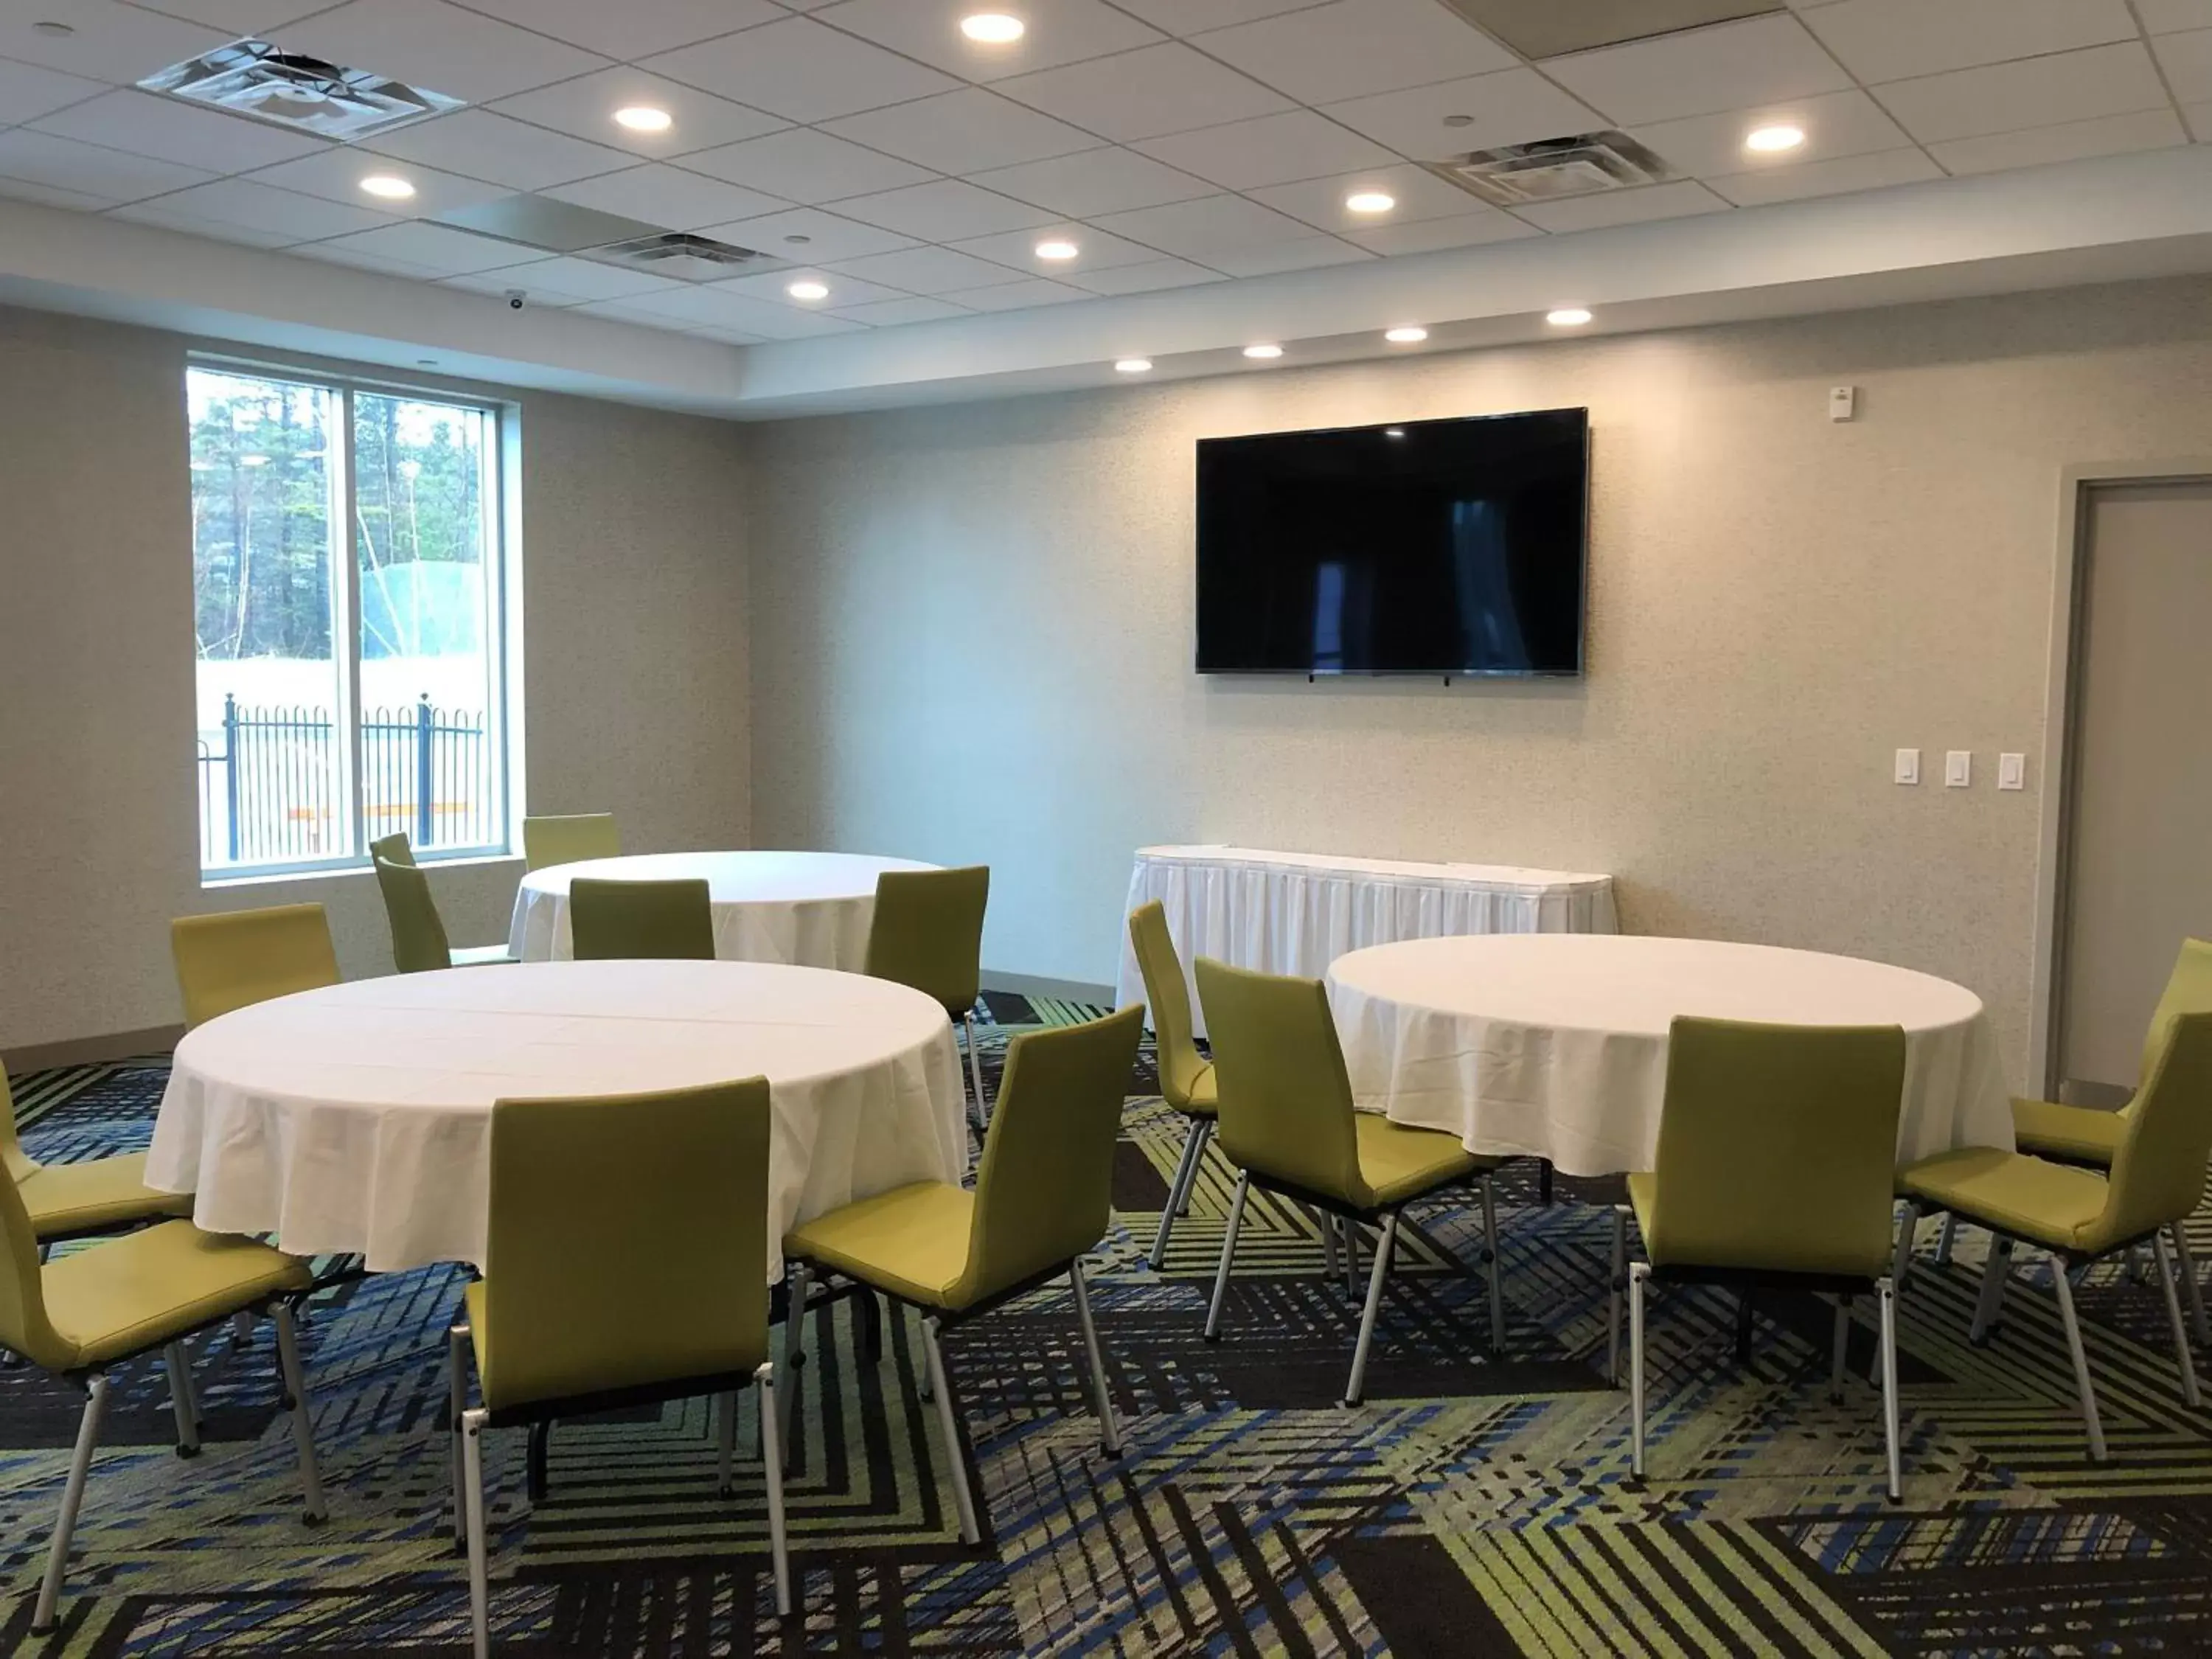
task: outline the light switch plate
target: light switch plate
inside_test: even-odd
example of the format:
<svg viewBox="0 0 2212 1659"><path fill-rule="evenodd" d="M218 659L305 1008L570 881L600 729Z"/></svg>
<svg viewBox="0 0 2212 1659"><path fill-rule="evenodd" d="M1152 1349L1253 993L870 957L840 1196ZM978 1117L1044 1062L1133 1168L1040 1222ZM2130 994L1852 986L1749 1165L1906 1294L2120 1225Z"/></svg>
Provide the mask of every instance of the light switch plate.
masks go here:
<svg viewBox="0 0 2212 1659"><path fill-rule="evenodd" d="M2021 753L2001 753L1998 758L1997 789L2004 791L2019 791L2025 789L2025 755Z"/></svg>
<svg viewBox="0 0 2212 1659"><path fill-rule="evenodd" d="M1948 787L1962 788L1972 787L1972 751L1946 751L1945 783Z"/></svg>
<svg viewBox="0 0 2212 1659"><path fill-rule="evenodd" d="M1916 748L1908 749L1901 748L1895 752L1894 781L1899 785L1917 785L1920 780L1920 767L1921 751Z"/></svg>

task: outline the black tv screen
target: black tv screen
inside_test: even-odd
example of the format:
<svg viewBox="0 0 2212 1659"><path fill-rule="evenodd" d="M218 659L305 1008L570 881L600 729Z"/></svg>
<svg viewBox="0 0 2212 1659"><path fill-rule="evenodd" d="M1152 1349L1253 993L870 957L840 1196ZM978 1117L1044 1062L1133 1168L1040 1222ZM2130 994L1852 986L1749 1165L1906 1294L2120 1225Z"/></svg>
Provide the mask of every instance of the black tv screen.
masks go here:
<svg viewBox="0 0 2212 1659"><path fill-rule="evenodd" d="M1198 672L1571 676L1582 672L1589 454L1587 410L1573 409L1372 427L1204 440L1198 444Z"/></svg>

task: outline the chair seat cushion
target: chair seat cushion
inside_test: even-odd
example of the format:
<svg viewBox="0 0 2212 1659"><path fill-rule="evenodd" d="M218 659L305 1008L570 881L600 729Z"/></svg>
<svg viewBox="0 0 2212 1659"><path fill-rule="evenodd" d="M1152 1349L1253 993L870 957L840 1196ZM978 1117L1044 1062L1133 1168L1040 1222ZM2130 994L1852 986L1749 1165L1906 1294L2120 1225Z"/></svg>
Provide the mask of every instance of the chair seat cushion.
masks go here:
<svg viewBox="0 0 2212 1659"><path fill-rule="evenodd" d="M1437 1187L1485 1170L1495 1170L1503 1160L1469 1154L1455 1136L1443 1131L1401 1126L1376 1113L1358 1112L1354 1115L1360 1173L1374 1207L1389 1207L1416 1197Z"/></svg>
<svg viewBox="0 0 2212 1659"><path fill-rule="evenodd" d="M2015 1139L2021 1152L2109 1170L2130 1120L2122 1112L2069 1106L2053 1103L2015 1098L2012 1103Z"/></svg>
<svg viewBox="0 0 2212 1659"><path fill-rule="evenodd" d="M968 1267L975 1200L972 1191L939 1182L917 1182L856 1201L803 1224L783 1239L784 1254L836 1271L901 1298L923 1306L951 1309L962 1304L958 1288Z"/></svg>
<svg viewBox="0 0 2212 1659"><path fill-rule="evenodd" d="M455 968L513 963L516 959L510 955L508 945L501 943L478 946L450 948L449 954L450 964Z"/></svg>
<svg viewBox="0 0 2212 1659"><path fill-rule="evenodd" d="M41 1271L48 1316L57 1334L76 1351L66 1369L98 1365L183 1335L276 1292L303 1291L313 1282L306 1263L247 1238L204 1232L185 1220L173 1220L82 1249L50 1263Z"/></svg>
<svg viewBox="0 0 2212 1659"><path fill-rule="evenodd" d="M1213 1117L1218 1115L1218 1100L1215 1067L1209 1060L1193 1079L1185 1101L1179 1103L1170 1100L1170 1103L1178 1110L1194 1117Z"/></svg>
<svg viewBox="0 0 2212 1659"><path fill-rule="evenodd" d="M1967 1148L1941 1154L1910 1166L1899 1174L1899 1186L1907 1194L1927 1199L1962 1216L2035 1243L2062 1249L2088 1247L2106 1206L2109 1184L2102 1175L2023 1154L1986 1148Z"/></svg>
<svg viewBox="0 0 2212 1659"><path fill-rule="evenodd" d="M139 1221L189 1215L192 1206L192 1195L157 1191L143 1185L144 1153L134 1153L76 1164L39 1165L18 1182L18 1191L29 1214L35 1235L41 1239L60 1238Z"/></svg>

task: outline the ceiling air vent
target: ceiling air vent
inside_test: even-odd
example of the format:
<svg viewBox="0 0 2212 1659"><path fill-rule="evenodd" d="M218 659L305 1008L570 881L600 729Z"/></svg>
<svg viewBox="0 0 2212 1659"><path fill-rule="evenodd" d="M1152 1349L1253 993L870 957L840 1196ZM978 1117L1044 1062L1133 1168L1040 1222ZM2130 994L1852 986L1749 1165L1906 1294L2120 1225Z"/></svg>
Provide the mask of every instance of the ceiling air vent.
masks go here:
<svg viewBox="0 0 2212 1659"><path fill-rule="evenodd" d="M1481 150L1425 164L1431 171L1497 206L1512 207L1661 182L1676 175L1653 151L1620 131L1607 131Z"/></svg>
<svg viewBox="0 0 2212 1659"><path fill-rule="evenodd" d="M586 257L682 280L707 281L781 263L757 251L688 233L663 233L616 243L592 250Z"/></svg>
<svg viewBox="0 0 2212 1659"><path fill-rule="evenodd" d="M463 100L412 87L368 71L346 69L314 58L284 52L268 42L249 38L155 73L137 83L142 88L330 138L352 140L416 118L459 108Z"/></svg>

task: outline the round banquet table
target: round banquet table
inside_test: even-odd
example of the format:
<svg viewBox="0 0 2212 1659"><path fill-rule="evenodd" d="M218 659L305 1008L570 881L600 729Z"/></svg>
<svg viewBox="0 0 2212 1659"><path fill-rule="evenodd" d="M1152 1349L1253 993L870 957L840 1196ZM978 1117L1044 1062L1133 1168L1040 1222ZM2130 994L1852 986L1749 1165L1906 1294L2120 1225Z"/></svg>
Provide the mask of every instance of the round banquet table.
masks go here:
<svg viewBox="0 0 2212 1659"><path fill-rule="evenodd" d="M723 959L783 963L860 972L864 965L877 880L882 872L933 870L939 866L911 860L848 854L776 851L741 851L635 855L545 866L524 876L511 921L509 954L522 961L567 960L573 955L567 896L574 877L622 880L706 879L709 884L718 957Z"/></svg>
<svg viewBox="0 0 2212 1659"><path fill-rule="evenodd" d="M373 979L300 993L227 1013L188 1033L179 1043L147 1159L149 1186L195 1194L193 1219L212 1232L272 1234L293 1254L359 1254L373 1271L485 1260L490 1108L498 1099L644 1093L767 1075L773 1111L769 1167L769 1265L781 1276L780 1238L794 1224L847 1202L919 1180L959 1181L968 1146L959 1057L941 1006L896 983L806 968L701 961L599 961L465 969Z"/></svg>
<svg viewBox="0 0 2212 1659"><path fill-rule="evenodd" d="M2013 1148L2011 1108L1983 1003L1965 988L1917 972L1856 958L1716 941L1613 935L1482 935L1416 940L1350 952L1332 963L1327 986L1357 1104L1407 1124L1451 1132L1472 1152L1539 1155L1571 1176L1611 1175L1652 1169L1657 1143L1671 1020L1679 1014L1800 1024L1898 1024L1907 1033L1907 1068L1898 1146L1900 1164L1963 1146Z"/></svg>

